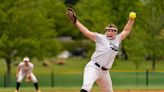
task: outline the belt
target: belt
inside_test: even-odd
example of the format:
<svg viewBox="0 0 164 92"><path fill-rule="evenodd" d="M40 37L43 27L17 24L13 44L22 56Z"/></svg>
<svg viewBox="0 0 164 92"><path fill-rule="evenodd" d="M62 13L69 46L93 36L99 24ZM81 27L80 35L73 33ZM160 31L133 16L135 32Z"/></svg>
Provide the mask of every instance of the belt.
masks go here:
<svg viewBox="0 0 164 92"><path fill-rule="evenodd" d="M99 65L101 64L95 63L96 66L100 68L104 71L110 70L108 68L102 67Z"/></svg>

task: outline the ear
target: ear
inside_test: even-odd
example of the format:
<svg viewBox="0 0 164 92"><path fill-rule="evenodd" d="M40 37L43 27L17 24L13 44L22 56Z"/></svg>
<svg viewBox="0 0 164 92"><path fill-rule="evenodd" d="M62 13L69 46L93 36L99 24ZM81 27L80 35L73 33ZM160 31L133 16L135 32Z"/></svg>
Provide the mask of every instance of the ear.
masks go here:
<svg viewBox="0 0 164 92"><path fill-rule="evenodd" d="M115 32L115 35L117 35L117 32Z"/></svg>

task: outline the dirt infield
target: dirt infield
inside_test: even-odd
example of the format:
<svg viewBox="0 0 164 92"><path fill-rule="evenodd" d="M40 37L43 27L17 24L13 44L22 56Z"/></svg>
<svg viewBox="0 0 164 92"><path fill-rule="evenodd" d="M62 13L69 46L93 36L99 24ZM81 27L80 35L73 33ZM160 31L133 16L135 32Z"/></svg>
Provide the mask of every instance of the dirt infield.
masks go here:
<svg viewBox="0 0 164 92"><path fill-rule="evenodd" d="M149 90L142 90L144 89L140 90L136 90L130 89L128 90L129 89L125 90L114 90L114 92L164 92L164 90L151 90L153 89ZM62 90L64 91L59 90L61 91L57 90L54 92L79 92L79 90L73 90L75 91L71 90ZM94 91L90 91L93 92L102 92L99 90L92 90Z"/></svg>
<svg viewBox="0 0 164 92"><path fill-rule="evenodd" d="M114 90L114 92L164 92L164 90L151 90L153 89L149 90L145 89L144 91L143 89L141 90L137 89L139 90L127 89L125 90ZM79 90L75 89L73 90L55 90L55 92L79 92ZM102 92L99 90L93 90L90 92Z"/></svg>
<svg viewBox="0 0 164 92"><path fill-rule="evenodd" d="M114 90L114 92L164 92L164 90L134 90L130 89L132 90Z"/></svg>
<svg viewBox="0 0 164 92"><path fill-rule="evenodd" d="M114 90L114 92L164 92L164 90ZM57 90L54 92L79 92L79 90L59 90L61 91ZM93 90L95 91L90 91L93 92L102 92L97 90L95 90L97 91Z"/></svg>

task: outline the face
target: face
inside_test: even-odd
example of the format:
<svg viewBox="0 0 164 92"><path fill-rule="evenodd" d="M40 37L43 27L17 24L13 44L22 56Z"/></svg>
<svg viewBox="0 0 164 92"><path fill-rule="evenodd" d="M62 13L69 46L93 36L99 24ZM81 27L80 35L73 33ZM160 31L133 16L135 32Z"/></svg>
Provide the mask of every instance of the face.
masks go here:
<svg viewBox="0 0 164 92"><path fill-rule="evenodd" d="M117 33L117 31L113 29L106 29L105 31L105 35L110 39L114 39Z"/></svg>
<svg viewBox="0 0 164 92"><path fill-rule="evenodd" d="M24 61L26 66L27 64L28 66L29 61Z"/></svg>

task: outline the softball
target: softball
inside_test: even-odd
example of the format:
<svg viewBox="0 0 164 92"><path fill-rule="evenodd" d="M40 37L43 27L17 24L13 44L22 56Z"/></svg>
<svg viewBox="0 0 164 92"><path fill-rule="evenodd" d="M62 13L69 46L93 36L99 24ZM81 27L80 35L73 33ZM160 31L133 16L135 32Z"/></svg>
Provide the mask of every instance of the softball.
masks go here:
<svg viewBox="0 0 164 92"><path fill-rule="evenodd" d="M131 19L135 19L136 17L136 13L134 12L130 12L129 15L130 20Z"/></svg>

